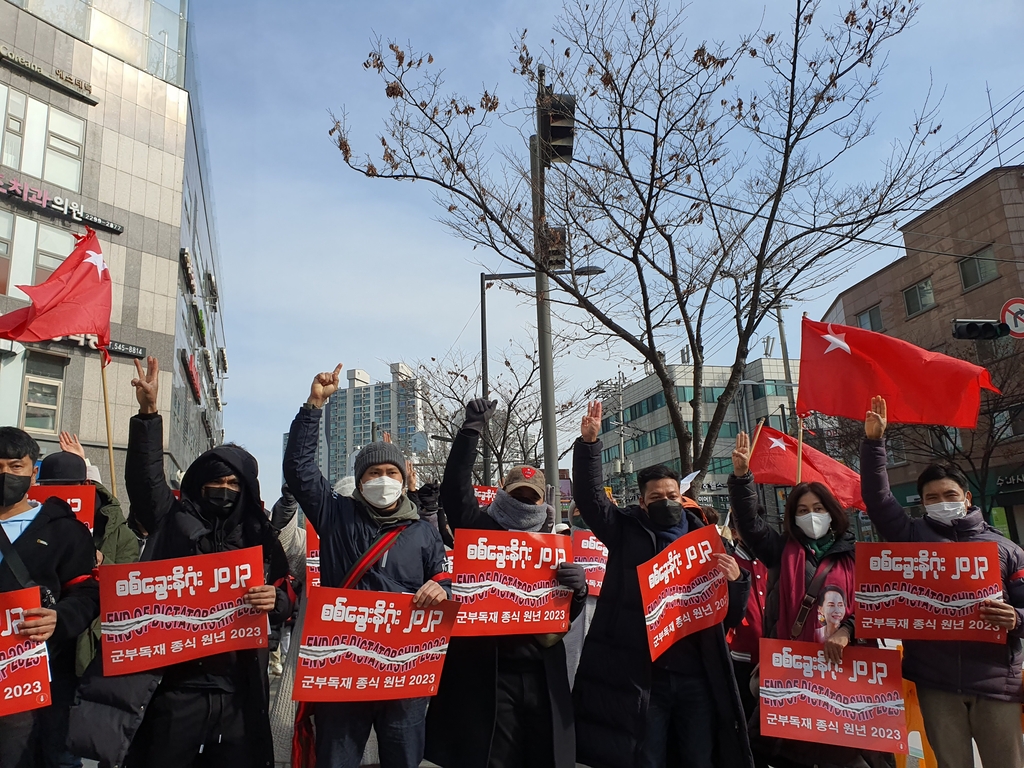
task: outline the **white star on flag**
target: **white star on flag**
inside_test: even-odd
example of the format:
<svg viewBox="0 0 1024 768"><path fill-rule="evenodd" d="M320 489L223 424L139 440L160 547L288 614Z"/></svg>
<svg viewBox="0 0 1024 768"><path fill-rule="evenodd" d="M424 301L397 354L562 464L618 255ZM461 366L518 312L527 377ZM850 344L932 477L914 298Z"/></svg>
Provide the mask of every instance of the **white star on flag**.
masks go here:
<svg viewBox="0 0 1024 768"><path fill-rule="evenodd" d="M784 438L770 438L771 442L770 449L780 448L784 451L788 450L787 449Z"/></svg>
<svg viewBox="0 0 1024 768"><path fill-rule="evenodd" d="M844 351L848 354L852 354L850 347L845 341L846 334L836 334L833 330L831 322L828 326L828 333L823 335L822 338L830 343L824 354L827 354L836 349L840 349Z"/></svg>
<svg viewBox="0 0 1024 768"><path fill-rule="evenodd" d="M85 252L90 256L83 261L85 262L93 264L97 267L97 275L101 280L103 271L108 269L108 268L104 261L101 253L99 252L89 250Z"/></svg>

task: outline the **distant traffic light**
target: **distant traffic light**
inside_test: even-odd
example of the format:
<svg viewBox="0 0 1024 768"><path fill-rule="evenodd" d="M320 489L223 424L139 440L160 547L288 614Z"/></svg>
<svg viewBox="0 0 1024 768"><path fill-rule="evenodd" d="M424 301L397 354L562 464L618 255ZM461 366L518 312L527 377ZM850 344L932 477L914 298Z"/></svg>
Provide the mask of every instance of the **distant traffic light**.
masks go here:
<svg viewBox="0 0 1024 768"><path fill-rule="evenodd" d="M968 340L990 340L1010 335L1010 329L1008 325L997 320L967 319L955 319L953 323L952 334L954 338Z"/></svg>
<svg viewBox="0 0 1024 768"><path fill-rule="evenodd" d="M563 94L548 94L538 98L537 113L541 155L544 167L549 167L552 162L568 163L572 161L575 129L575 114L576 100L574 96Z"/></svg>

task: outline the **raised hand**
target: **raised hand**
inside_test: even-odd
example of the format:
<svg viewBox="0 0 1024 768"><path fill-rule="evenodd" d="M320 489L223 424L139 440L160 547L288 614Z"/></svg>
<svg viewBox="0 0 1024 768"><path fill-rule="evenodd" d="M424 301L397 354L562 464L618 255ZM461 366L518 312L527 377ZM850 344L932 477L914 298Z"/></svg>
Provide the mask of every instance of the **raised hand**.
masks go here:
<svg viewBox="0 0 1024 768"><path fill-rule="evenodd" d="M750 438L746 433L741 431L737 436L735 447L732 453L733 473L737 478L746 475L749 471L749 462L751 450Z"/></svg>
<svg viewBox="0 0 1024 768"><path fill-rule="evenodd" d="M141 414L155 414L158 410L159 366L157 358L150 355L147 359L147 370L143 372L141 362L136 358L134 362L137 372L137 377L130 382L135 388Z"/></svg>
<svg viewBox="0 0 1024 768"><path fill-rule="evenodd" d="M466 403L465 418L461 429L481 434L486 430L486 425L493 415L497 406L497 400L490 401L484 398L476 398Z"/></svg>
<svg viewBox="0 0 1024 768"><path fill-rule="evenodd" d="M882 440L887 426L887 407L885 399L881 396L876 396L872 397L871 408L866 414L865 423L865 434L867 439L876 440Z"/></svg>
<svg viewBox="0 0 1024 768"><path fill-rule="evenodd" d="M63 430L59 436L59 443L62 451L72 453L79 456L84 459L86 458L84 449L76 435Z"/></svg>
<svg viewBox="0 0 1024 768"><path fill-rule="evenodd" d="M584 442L589 443L593 443L597 441L601 426L603 407L601 401L593 401L588 404L587 414L583 417L581 425L581 436Z"/></svg>
<svg viewBox="0 0 1024 768"><path fill-rule="evenodd" d="M330 396L338 390L340 381L340 376L343 366L340 362L336 367L333 372L323 372L318 374L314 379L311 385L310 394L307 402L318 408L322 408Z"/></svg>

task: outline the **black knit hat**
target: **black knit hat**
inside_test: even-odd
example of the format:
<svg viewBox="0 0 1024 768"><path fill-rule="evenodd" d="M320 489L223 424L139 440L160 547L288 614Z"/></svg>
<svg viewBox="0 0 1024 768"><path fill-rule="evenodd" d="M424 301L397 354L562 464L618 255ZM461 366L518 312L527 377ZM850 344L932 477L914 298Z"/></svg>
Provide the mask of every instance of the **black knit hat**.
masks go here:
<svg viewBox="0 0 1024 768"><path fill-rule="evenodd" d="M87 481L87 466L85 460L76 454L64 451L58 451L48 455L41 461L38 477L38 483L54 483L81 484Z"/></svg>
<svg viewBox="0 0 1024 768"><path fill-rule="evenodd" d="M381 464L393 464L401 471L403 482L407 482L406 471L406 458L400 449L392 443L380 442L367 444L356 456L354 467L354 475L358 487L367 468Z"/></svg>

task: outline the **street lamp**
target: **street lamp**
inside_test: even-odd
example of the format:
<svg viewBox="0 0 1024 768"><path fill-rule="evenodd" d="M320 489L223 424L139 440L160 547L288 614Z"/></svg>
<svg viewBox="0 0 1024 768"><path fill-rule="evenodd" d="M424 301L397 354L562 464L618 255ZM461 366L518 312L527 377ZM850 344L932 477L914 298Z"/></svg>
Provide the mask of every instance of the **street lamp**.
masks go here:
<svg viewBox="0 0 1024 768"><path fill-rule="evenodd" d="M488 368L487 319L486 304L486 289L489 282L523 279L536 277L536 272L517 272L513 273L480 273L481 350L482 398L490 399ZM483 442L483 481L485 485L491 485L491 452L486 436ZM588 277L603 274L604 270L598 267L589 266L578 269L565 269L552 272L552 274L571 274ZM545 456L547 456L548 435L547 424L545 421ZM547 342L550 346L550 326L546 328L548 336ZM550 385L553 392L553 373ZM551 435L551 440L556 440L556 435ZM555 441L555 454L557 457L557 445ZM557 463L554 471L557 476ZM553 482L551 478L547 478L549 483ZM538 328L539 335L542 329ZM549 468L545 466L546 473Z"/></svg>

